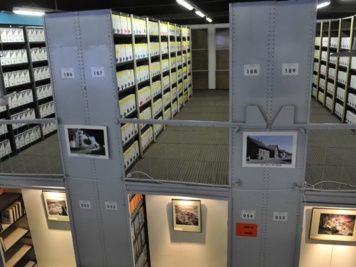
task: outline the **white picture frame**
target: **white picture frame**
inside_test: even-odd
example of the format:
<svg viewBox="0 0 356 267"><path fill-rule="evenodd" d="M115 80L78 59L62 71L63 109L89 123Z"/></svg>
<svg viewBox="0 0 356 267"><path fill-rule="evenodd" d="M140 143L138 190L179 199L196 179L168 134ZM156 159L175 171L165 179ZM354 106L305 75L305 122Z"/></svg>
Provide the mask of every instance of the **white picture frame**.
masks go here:
<svg viewBox="0 0 356 267"><path fill-rule="evenodd" d="M68 205L66 197L66 194L63 192L43 192L43 198L46 212L47 218L50 221L60 221L69 222L69 218Z"/></svg>
<svg viewBox="0 0 356 267"><path fill-rule="evenodd" d="M283 168L295 168L296 164L297 136L297 132L244 132L243 135L242 167L260 167Z"/></svg>
<svg viewBox="0 0 356 267"><path fill-rule="evenodd" d="M107 126L78 125L64 125L67 153L69 157L84 157L104 159L109 159L108 143L107 134Z"/></svg>

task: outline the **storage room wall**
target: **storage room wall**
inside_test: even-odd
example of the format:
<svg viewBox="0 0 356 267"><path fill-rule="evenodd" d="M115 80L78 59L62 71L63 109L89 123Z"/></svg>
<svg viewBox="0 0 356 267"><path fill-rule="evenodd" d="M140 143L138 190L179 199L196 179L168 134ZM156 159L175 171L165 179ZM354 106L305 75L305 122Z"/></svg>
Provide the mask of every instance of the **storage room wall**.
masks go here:
<svg viewBox="0 0 356 267"><path fill-rule="evenodd" d="M301 246L299 266L302 267L355 267L356 244L347 242L338 242L326 241L310 240L309 235L312 211L313 206L305 206L304 211L303 228L301 242Z"/></svg>
<svg viewBox="0 0 356 267"><path fill-rule="evenodd" d="M174 232L172 226L172 209L171 202L172 198L185 199L180 197L146 195L146 201L150 254L151 264L155 267L170 267L193 266L216 267L227 266L227 238L228 230L227 226L228 214L228 201L205 199L201 199L202 225L202 233L178 232Z"/></svg>
<svg viewBox="0 0 356 267"><path fill-rule="evenodd" d="M64 266L69 267L76 266L73 244L69 222L63 222L47 221L45 210L43 203L41 190L31 190L27 189L22 191L23 197L32 238L37 260L39 266L63 267Z"/></svg>

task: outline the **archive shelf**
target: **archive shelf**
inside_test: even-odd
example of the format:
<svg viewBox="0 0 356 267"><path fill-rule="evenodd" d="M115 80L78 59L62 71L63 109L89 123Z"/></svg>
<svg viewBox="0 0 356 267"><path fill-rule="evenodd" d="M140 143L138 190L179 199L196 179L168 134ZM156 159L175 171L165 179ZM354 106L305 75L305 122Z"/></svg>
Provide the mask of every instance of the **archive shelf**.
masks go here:
<svg viewBox="0 0 356 267"><path fill-rule="evenodd" d="M34 253L28 253L33 249L28 227L27 222L21 222L26 219L25 209L23 203L21 194L13 193L1 193L0 198L1 226L0 237L1 249L5 259L5 266L7 267L18 266L19 262L28 263L35 263L36 259Z"/></svg>
<svg viewBox="0 0 356 267"><path fill-rule="evenodd" d="M0 25L2 50L1 65L1 82L5 93L8 98L8 105L5 107L0 107L0 119L12 119L17 120L41 118L54 116L54 109L47 57L47 52L45 42L43 27ZM31 124L20 124L2 125L0 131L0 157L10 156L18 153L27 147L44 138L46 134L54 133L57 130L54 124L39 125Z"/></svg>
<svg viewBox="0 0 356 267"><path fill-rule="evenodd" d="M335 57L329 56L333 53L341 51L350 50L352 46L355 36L355 15L347 18L317 21L314 59L313 82L312 95L315 99L343 122L356 124L356 111L355 107L356 101L355 97L356 91L356 60L349 57Z"/></svg>

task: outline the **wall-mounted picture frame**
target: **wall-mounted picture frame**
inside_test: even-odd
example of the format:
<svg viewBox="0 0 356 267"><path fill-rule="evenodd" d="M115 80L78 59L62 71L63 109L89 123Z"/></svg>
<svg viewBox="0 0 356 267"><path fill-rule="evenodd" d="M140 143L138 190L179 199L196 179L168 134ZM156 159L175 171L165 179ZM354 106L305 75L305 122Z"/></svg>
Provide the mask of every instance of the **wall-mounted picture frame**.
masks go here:
<svg viewBox="0 0 356 267"><path fill-rule="evenodd" d="M296 162L297 134L296 132L243 132L243 146L242 167L261 167L284 168L295 168Z"/></svg>
<svg viewBox="0 0 356 267"><path fill-rule="evenodd" d="M309 238L315 240L336 241L351 242L356 242L356 228L355 230L356 222L356 210L339 209L312 208L312 215L310 233Z"/></svg>
<svg viewBox="0 0 356 267"><path fill-rule="evenodd" d="M69 220L68 206L66 196L66 194L62 192L41 192L43 193L43 197L47 219L50 221L61 221L68 222Z"/></svg>
<svg viewBox="0 0 356 267"><path fill-rule="evenodd" d="M201 200L177 199L172 199L173 226L173 230L183 232L202 232L201 215Z"/></svg>
<svg viewBox="0 0 356 267"><path fill-rule="evenodd" d="M71 125L64 125L65 134L67 151L68 151L68 156L73 157L89 157L94 158L109 159L108 143L107 134L107 130L105 126Z"/></svg>

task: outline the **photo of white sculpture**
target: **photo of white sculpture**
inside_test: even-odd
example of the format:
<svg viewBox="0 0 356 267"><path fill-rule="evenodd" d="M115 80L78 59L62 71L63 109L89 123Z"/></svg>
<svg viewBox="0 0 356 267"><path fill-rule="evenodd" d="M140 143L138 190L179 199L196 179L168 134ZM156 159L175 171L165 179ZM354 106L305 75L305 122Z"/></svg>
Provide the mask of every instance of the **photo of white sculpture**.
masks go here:
<svg viewBox="0 0 356 267"><path fill-rule="evenodd" d="M73 125L66 125L65 128L66 139L68 152L68 156L76 156L102 158L109 159L107 140L106 127L100 126Z"/></svg>

